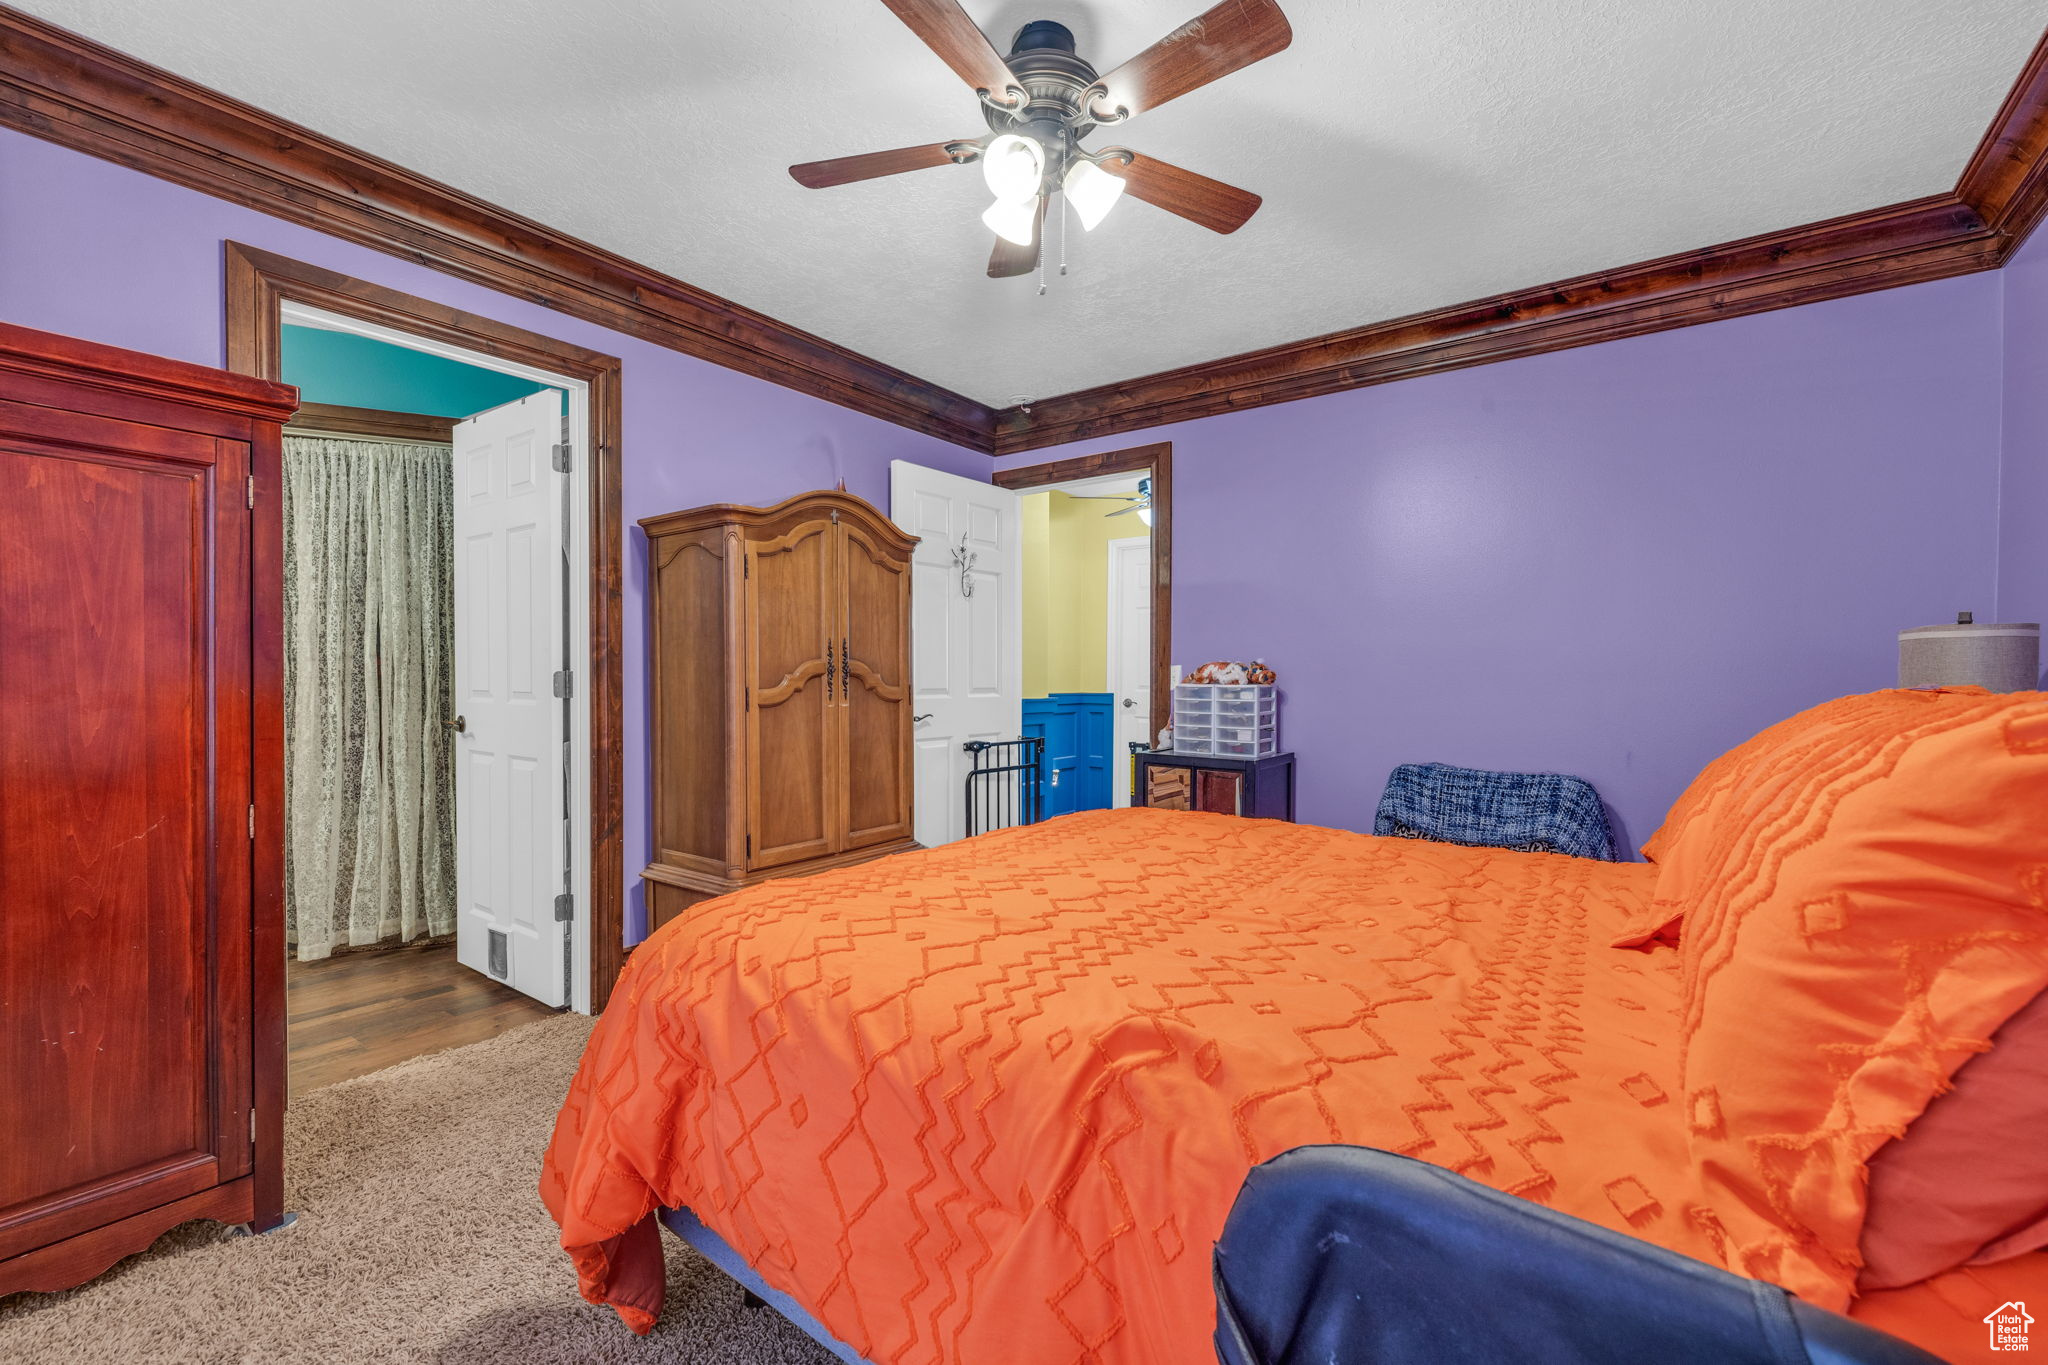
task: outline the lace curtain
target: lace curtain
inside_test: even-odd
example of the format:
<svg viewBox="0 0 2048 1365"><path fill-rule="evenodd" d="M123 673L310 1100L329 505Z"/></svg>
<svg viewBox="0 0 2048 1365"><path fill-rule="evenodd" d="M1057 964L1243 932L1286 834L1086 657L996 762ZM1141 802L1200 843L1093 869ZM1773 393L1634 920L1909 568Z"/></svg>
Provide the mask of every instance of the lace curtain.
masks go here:
<svg viewBox="0 0 2048 1365"><path fill-rule="evenodd" d="M454 814L451 731L444 727L452 686L452 465L448 447L289 436L284 441L286 792L286 897L288 938L302 962L326 957L339 947L450 934L455 929Z"/></svg>

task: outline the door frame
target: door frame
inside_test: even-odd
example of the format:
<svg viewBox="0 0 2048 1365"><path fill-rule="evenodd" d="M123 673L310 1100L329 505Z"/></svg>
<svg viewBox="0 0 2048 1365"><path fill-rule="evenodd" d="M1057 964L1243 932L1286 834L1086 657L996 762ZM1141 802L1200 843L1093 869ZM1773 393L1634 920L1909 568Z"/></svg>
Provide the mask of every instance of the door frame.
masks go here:
<svg viewBox="0 0 2048 1365"><path fill-rule="evenodd" d="M1152 481L1152 610L1151 633L1152 710L1149 733L1154 739L1169 722L1171 711L1171 584L1173 511L1172 446L1168 441L1052 462L997 471L990 480L999 487L1019 491L1118 473L1148 474Z"/></svg>
<svg viewBox="0 0 2048 1365"><path fill-rule="evenodd" d="M611 356L229 240L225 245L227 369L281 381L283 313L288 302L580 381L587 386L587 650L577 691L587 698L588 845L585 896L587 907L587 974L570 982L572 1003L582 983L591 1014L603 1011L623 965L623 670L622 657L621 360ZM281 499L259 500L257 545L271 562L258 564L259 573L276 578L281 570ZM274 852L274 866L282 867L282 847Z"/></svg>
<svg viewBox="0 0 2048 1365"><path fill-rule="evenodd" d="M1155 549L1149 535L1113 538L1107 542L1106 588L1108 595L1106 606L1106 626L1107 630L1105 681L1113 697L1120 689L1121 675L1116 662L1122 640L1122 581L1125 570L1121 567L1120 550L1127 546L1144 545L1148 566ZM1114 754L1117 731L1117 708L1113 706L1111 716L1112 770L1121 773L1125 780L1120 785L1113 783L1112 806L1129 803L1131 792L1131 754ZM1156 729L1144 736L1147 744L1156 741Z"/></svg>

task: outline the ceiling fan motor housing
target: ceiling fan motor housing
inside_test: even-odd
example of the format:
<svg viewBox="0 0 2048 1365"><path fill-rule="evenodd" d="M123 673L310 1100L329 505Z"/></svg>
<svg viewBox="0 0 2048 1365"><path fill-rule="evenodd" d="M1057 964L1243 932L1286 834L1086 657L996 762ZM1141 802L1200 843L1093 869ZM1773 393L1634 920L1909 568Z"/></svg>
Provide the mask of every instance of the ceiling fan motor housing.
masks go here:
<svg viewBox="0 0 2048 1365"><path fill-rule="evenodd" d="M995 133L1014 133L1035 139L1044 149L1048 188L1056 187L1080 140L1098 125L1088 111L1088 92L1099 83L1097 70L1077 55L1074 35L1063 25L1046 19L1027 23L1014 38L1006 62L1028 95L1023 109L1005 109L984 100L984 118Z"/></svg>

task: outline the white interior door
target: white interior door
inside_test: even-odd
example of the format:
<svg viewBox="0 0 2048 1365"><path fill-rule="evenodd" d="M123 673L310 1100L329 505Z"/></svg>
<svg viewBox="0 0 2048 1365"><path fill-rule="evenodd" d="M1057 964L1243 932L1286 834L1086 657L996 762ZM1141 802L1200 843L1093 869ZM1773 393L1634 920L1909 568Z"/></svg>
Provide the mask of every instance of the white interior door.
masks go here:
<svg viewBox="0 0 2048 1365"><path fill-rule="evenodd" d="M1108 687L1113 696L1112 794L1114 807L1129 806L1132 765L1129 743L1153 743L1151 730L1152 702L1151 638L1152 591L1151 544L1148 536L1110 541L1108 569Z"/></svg>
<svg viewBox="0 0 2048 1365"><path fill-rule="evenodd" d="M566 668L565 611L567 476L553 471L552 446L564 439L560 393L550 388L457 424L454 437L455 651L458 961L554 1006L567 1004L569 923L556 920L555 905L567 888L567 702L556 695L556 671Z"/></svg>
<svg viewBox="0 0 2048 1365"><path fill-rule="evenodd" d="M915 838L928 848L965 837L965 783L970 761L962 746L970 740L1008 741L1021 736L1022 567L1018 495L1006 489L902 461L891 462L891 515L899 526L921 539L913 555L911 599Z"/></svg>

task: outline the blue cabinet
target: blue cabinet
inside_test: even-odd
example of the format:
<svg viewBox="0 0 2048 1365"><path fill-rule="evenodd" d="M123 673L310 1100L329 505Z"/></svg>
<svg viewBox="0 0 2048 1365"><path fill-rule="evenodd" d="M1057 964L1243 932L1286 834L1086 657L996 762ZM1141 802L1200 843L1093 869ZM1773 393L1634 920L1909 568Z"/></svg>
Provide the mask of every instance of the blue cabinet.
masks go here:
<svg viewBox="0 0 2048 1365"><path fill-rule="evenodd" d="M1023 734L1045 739L1043 766L1044 814L1046 818L1075 811L1111 807L1112 693L1059 693L1023 701Z"/></svg>

